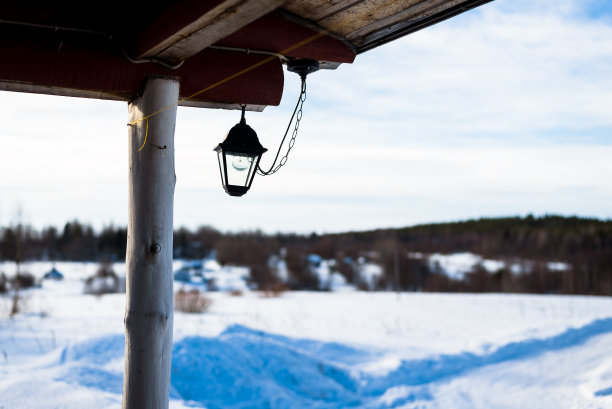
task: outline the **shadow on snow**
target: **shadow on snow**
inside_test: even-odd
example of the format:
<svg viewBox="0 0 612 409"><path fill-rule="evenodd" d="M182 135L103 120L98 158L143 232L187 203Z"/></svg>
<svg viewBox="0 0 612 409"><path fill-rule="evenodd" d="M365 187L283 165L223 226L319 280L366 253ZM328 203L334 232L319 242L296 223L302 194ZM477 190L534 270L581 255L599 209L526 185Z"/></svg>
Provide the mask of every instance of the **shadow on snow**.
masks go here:
<svg viewBox="0 0 612 409"><path fill-rule="evenodd" d="M239 325L228 327L218 338L188 337L174 343L171 376L172 390L171 397L184 400L194 407L221 408L259 407L264 408L324 408L347 407L382 408L415 401L432 399L427 386L434 382L462 374L471 370L503 362L533 357L543 353L580 345L592 337L612 331L612 317L594 321L580 328L571 328L558 335L542 339L531 339L507 344L485 354L463 353L402 361L397 368L383 376L370 374L357 369L360 364L373 362L383 357L382 353L357 349L341 344L291 338L255 330ZM124 338L120 334L91 340L63 350L60 361L67 368L59 380L118 394L122 392L122 374L103 369L105 364L123 358ZM387 399L384 394L394 387L404 391L395 398ZM601 390L599 396L609 395L611 390Z"/></svg>

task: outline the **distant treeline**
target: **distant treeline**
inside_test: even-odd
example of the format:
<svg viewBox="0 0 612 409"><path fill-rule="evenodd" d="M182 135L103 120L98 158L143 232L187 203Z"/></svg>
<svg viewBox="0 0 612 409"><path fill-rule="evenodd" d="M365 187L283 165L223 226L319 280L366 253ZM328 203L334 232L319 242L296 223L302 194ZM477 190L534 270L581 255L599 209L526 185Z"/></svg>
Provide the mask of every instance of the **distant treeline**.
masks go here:
<svg viewBox="0 0 612 409"><path fill-rule="evenodd" d="M487 291L612 295L612 221L575 217L548 216L528 217L487 218L459 222L422 225L404 228L319 235L279 234L265 234L259 231L235 233L223 233L211 227L201 227L195 230L180 228L174 232L174 258L199 259L206 257L214 250L219 263L249 266L255 283L261 288L279 285L274 266L270 261L271 256L284 260L290 275L289 282L284 284L296 289L316 289L320 287L308 261L308 254L316 254L327 260L334 260L331 266L351 283L357 284L355 260L364 260L381 265L384 273L376 286L381 289L398 289L410 291ZM38 259L54 260L97 261L102 259L121 260L125 258L127 232L125 227L108 226L97 232L90 226L72 220L59 230L51 227L38 231L28 226L16 225L0 229L0 259L20 261ZM489 259L530 262L529 273L515 274L507 267L492 274L478 267L459 282L437 273L422 259L407 256L411 254L471 252ZM565 262L571 267L565 271L550 270L546 264L551 261Z"/></svg>

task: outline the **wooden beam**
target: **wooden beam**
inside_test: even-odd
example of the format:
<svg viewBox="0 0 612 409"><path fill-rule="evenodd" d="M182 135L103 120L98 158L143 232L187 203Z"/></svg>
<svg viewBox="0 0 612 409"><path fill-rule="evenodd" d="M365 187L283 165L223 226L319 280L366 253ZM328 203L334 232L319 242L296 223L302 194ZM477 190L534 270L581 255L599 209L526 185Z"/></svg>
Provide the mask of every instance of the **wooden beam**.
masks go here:
<svg viewBox="0 0 612 409"><path fill-rule="evenodd" d="M231 34L262 16L274 10L285 2L285 0L225 0L199 15L190 16L190 21L182 21L177 18L170 20L172 24L182 23L168 34L160 37L160 26L169 24L164 15L154 20L146 27L142 29L140 35L143 39L139 40L141 50L138 54L140 58L152 57L175 64L188 58L198 53L205 48ZM175 7L181 7L180 3ZM211 2L204 2L205 5Z"/></svg>
<svg viewBox="0 0 612 409"><path fill-rule="evenodd" d="M0 90L26 92L128 101L142 92L143 80L148 75L174 76L181 79L181 99L192 95L254 65L266 60L267 56L216 50L206 50L191 58L178 69L171 70L156 64L132 64L116 51L86 44L63 43L60 48L55 44L48 44L37 40L6 35L0 32L0 48L3 54L3 62L0 66ZM284 77L282 65L278 59L271 60L243 74L194 97L180 105L197 106L234 107L239 103L257 106L278 105L282 96Z"/></svg>

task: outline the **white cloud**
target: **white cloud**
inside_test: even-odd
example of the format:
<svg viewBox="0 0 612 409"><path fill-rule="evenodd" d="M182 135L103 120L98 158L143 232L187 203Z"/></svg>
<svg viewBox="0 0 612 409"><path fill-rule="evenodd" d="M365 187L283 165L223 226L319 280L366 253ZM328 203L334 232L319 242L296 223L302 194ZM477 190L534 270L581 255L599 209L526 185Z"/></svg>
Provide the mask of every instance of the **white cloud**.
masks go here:
<svg viewBox="0 0 612 409"><path fill-rule="evenodd" d="M353 114L357 121L390 120L415 133L443 137L450 135L470 135L476 132L492 132L510 134L544 131L553 128L579 130L612 125L609 108L612 104L612 77L608 74L612 61L612 26L596 21L587 22L561 15L524 14L519 7L513 13L500 13L495 2L485 6L474 16L462 17L460 23L447 22L404 38L359 57L354 65L339 68L338 76L326 75L312 79L313 98L348 116ZM350 108L345 105L351 100Z"/></svg>

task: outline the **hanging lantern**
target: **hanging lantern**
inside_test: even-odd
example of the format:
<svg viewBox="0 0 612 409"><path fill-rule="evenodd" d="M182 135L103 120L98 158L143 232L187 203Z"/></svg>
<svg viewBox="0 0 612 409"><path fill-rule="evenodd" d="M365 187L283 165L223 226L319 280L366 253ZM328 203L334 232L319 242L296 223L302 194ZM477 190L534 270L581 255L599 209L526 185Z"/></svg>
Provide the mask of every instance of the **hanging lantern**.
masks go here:
<svg viewBox="0 0 612 409"><path fill-rule="evenodd" d="M217 152L222 182L225 191L231 196L242 196L249 190L258 167L262 154L268 150L260 144L256 133L251 127L246 124L245 117L245 106L243 106L241 121L232 128L228 133L224 141L219 144L214 150Z"/></svg>
<svg viewBox="0 0 612 409"><path fill-rule="evenodd" d="M286 163L290 151L294 145L302 115L303 104L306 99L306 77L319 69L319 61L307 59L294 59L287 62L287 69L299 75L301 79L301 88L297 103L278 149L275 159L268 170L264 170L259 167L261 156L268 150L260 144L256 132L246 124L245 117L246 105L242 105L242 114L240 122L231 129L223 142L213 149L217 152L223 188L230 196L242 196L248 191L256 173L265 176L274 174ZM287 150L284 156L279 155L295 118L295 124L287 146Z"/></svg>

